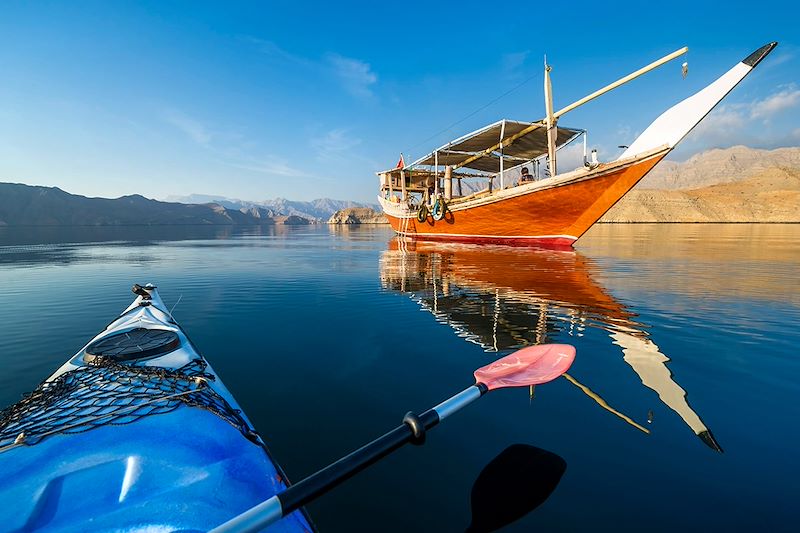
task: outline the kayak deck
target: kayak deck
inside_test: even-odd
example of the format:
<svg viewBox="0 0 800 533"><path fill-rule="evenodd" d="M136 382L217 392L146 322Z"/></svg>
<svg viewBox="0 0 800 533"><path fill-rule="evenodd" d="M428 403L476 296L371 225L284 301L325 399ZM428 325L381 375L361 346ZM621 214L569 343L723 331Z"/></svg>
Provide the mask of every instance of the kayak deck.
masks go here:
<svg viewBox="0 0 800 533"><path fill-rule="evenodd" d="M147 290L124 313L26 398L0 413L0 503L0 521L6 529L23 531L38 530L205 531L287 488L285 477L262 441L220 380L167 312L154 288ZM272 526L269 531L314 531L303 512L296 512Z"/></svg>

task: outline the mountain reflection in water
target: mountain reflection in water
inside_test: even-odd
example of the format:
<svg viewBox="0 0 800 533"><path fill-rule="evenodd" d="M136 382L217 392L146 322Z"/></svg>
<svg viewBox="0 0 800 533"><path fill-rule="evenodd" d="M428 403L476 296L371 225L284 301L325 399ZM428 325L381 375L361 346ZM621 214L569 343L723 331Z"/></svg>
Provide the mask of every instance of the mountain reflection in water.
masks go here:
<svg viewBox="0 0 800 533"><path fill-rule="evenodd" d="M487 352L499 352L552 341L556 334L581 337L588 326L608 332L611 342L619 347L623 359L632 369L643 385L656 392L660 400L671 409L713 450L722 451L711 432L687 401L686 392L675 380L666 364L669 359L649 336L646 326L636 321L636 315L613 297L595 279L598 268L592 260L575 251L558 251L504 247L413 242L394 237L379 261L383 289L407 293L438 321L449 326L461 337L480 346ZM646 433L645 428L610 406L588 386L567 374L567 379L604 408Z"/></svg>

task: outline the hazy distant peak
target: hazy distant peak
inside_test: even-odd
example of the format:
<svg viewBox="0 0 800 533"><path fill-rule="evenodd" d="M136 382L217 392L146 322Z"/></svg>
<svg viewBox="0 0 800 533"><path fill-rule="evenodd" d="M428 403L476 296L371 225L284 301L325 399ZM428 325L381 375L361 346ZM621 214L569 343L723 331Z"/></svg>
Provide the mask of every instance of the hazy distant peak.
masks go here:
<svg viewBox="0 0 800 533"><path fill-rule="evenodd" d="M244 212L251 208L267 210L270 215L260 212L260 216L294 216L316 221L326 221L336 212L342 209L353 207L363 207L378 208L377 204L371 204L346 200L338 200L327 198L320 198L309 201L295 201L280 197L264 200L259 202L234 199L218 196L198 194L190 194L185 196L169 196L166 200L184 203L216 203L228 209L233 209Z"/></svg>

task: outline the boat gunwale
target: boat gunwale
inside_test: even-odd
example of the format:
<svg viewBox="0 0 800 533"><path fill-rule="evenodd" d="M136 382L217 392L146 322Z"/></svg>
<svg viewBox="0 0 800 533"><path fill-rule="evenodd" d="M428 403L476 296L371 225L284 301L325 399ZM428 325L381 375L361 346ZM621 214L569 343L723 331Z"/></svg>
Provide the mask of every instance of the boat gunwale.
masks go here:
<svg viewBox="0 0 800 533"><path fill-rule="evenodd" d="M625 159L620 159L602 164L594 169L579 168L561 175L527 184L501 189L497 192L460 202L456 199L448 202L447 207L450 212L462 211L476 207L490 204L517 197L602 177L608 174L634 165L658 156L665 156L672 148L668 143L658 147ZM400 219L412 219L417 217L417 211L408 209L405 204L396 204L388 201L382 197L377 196L385 214Z"/></svg>

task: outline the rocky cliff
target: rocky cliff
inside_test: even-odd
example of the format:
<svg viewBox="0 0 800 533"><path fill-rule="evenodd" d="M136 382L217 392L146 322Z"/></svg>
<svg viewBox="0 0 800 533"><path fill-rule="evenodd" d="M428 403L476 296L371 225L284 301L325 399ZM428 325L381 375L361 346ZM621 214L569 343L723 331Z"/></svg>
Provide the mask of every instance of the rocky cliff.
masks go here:
<svg viewBox="0 0 800 533"><path fill-rule="evenodd" d="M347 208L338 211L332 215L328 221L329 224L388 224L388 221L383 214L370 208Z"/></svg>
<svg viewBox="0 0 800 533"><path fill-rule="evenodd" d="M777 168L800 169L800 147L790 147L767 150L756 149L743 146L736 146L724 149L713 149L695 155L683 163L667 160L660 163L637 185L636 189L656 189L663 190L694 189L710 185L733 182L748 178L768 170Z"/></svg>
<svg viewBox="0 0 800 533"><path fill-rule="evenodd" d="M687 190L670 190L634 189L616 205L602 218L600 222L749 222L800 223L800 169L770 169L743 180Z"/></svg>
<svg viewBox="0 0 800 533"><path fill-rule="evenodd" d="M737 146L726 149L717 149L698 154L683 163L663 161L599 221L601 222L772 222L791 223L800 222L800 147L761 150Z"/></svg>

